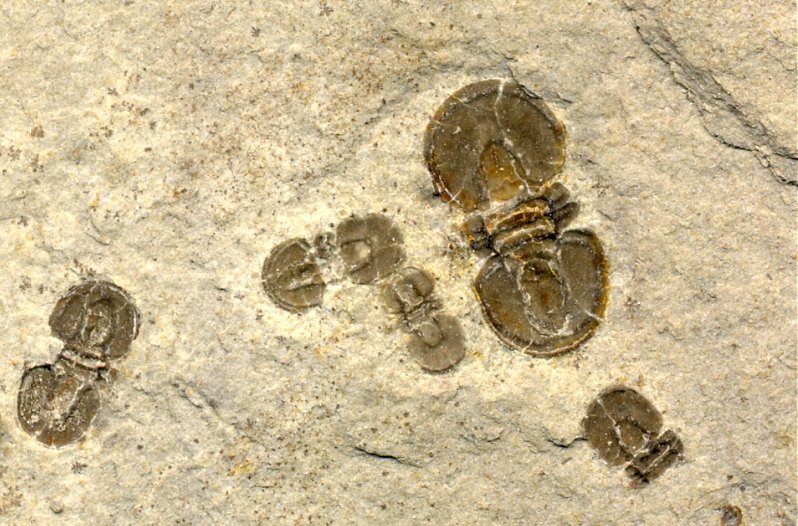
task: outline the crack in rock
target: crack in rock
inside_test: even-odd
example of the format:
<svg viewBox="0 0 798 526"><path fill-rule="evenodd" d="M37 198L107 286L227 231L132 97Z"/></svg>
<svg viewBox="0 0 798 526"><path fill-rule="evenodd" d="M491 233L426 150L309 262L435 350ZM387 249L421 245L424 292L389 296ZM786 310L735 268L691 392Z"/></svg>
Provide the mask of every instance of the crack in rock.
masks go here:
<svg viewBox="0 0 798 526"><path fill-rule="evenodd" d="M546 442L550 443L555 447L559 449L568 449L574 446L576 442L584 441L588 440L582 436L577 436L573 438L569 439L562 438L550 436L545 437Z"/></svg>
<svg viewBox="0 0 798 526"><path fill-rule="evenodd" d="M386 460L398 463L405 466L419 468L422 467L418 465L400 457L388 453L384 453L370 450L362 446L351 446L355 451L364 456L377 460Z"/></svg>
<svg viewBox="0 0 798 526"><path fill-rule="evenodd" d="M636 29L645 45L662 61L667 64L676 83L686 90L688 98L699 110L705 130L715 139L725 146L753 153L763 167L767 168L780 183L798 187L798 151L780 143L773 132L760 121L745 111L735 99L715 78L712 73L691 63L678 48L673 38L649 7L638 0L626 0L625 5L632 15Z"/></svg>

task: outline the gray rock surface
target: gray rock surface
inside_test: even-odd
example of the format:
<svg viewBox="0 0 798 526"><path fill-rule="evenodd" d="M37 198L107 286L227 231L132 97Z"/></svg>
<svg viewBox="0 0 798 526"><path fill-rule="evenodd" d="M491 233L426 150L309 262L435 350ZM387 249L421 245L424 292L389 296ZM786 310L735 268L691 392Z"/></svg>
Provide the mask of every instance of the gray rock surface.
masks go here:
<svg viewBox="0 0 798 526"><path fill-rule="evenodd" d="M652 525L719 524L723 505L738 505L747 524L796 524L796 3L659 1L431 3L405 2L271 2L264 6L206 1L173 2L45 3L11 0L0 7L0 335L5 360L0 372L0 523L13 524L485 524ZM542 97L563 122L569 135L563 181L583 207L576 224L597 231L611 264L609 309L597 334L577 351L551 359L536 359L505 348L487 326L470 288L480 264L457 234L464 216L436 199L420 150L429 117L450 93L473 81L497 77L517 80ZM385 210L404 232L409 263L430 270L447 311L461 319L469 352L457 368L443 375L427 375L406 355L406 338L380 305L375 288L340 281L328 287L323 306L297 316L271 304L259 283L262 260L275 245L291 236L311 236L350 215ZM134 297L144 323L87 438L75 446L50 450L23 433L16 419L16 396L24 369L54 359L61 343L49 333L47 318L60 295L87 275L112 280ZM583 438L580 421L594 395L612 383L629 383L654 403L685 444L685 459L648 486L633 489L621 471L600 461Z"/></svg>

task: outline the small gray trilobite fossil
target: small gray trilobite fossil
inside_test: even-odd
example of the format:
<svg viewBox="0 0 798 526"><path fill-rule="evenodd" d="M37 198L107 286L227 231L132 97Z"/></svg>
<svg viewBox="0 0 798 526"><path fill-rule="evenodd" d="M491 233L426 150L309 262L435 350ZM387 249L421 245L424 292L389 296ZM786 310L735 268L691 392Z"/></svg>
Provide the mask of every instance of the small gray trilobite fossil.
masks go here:
<svg viewBox="0 0 798 526"><path fill-rule="evenodd" d="M678 436L670 429L660 435L662 424L662 416L652 403L632 388L624 386L614 386L601 392L589 406L582 423L588 442L595 450L600 458L612 466L626 464L626 472L636 483L647 483L661 475L682 457L683 445Z"/></svg>
<svg viewBox="0 0 798 526"><path fill-rule="evenodd" d="M109 282L90 280L73 287L58 301L49 319L52 334L64 342L64 346L54 363L30 367L23 375L18 394L18 418L22 429L39 441L49 446L59 447L79 441L89 429L101 405L101 391L112 379L115 374L109 363L126 355L138 333L140 316L130 296L121 288Z"/></svg>

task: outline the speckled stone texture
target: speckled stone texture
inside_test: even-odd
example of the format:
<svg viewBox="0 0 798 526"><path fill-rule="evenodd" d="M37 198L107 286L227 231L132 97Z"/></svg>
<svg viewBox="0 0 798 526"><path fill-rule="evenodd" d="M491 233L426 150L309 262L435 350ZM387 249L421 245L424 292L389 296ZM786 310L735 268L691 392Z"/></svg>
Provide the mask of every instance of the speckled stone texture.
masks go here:
<svg viewBox="0 0 798 526"><path fill-rule="evenodd" d="M740 506L746 525L796 524L796 8L794 2L618 1L584 2L216 2L212 1L10 2L0 5L0 341L0 523L15 525L316 524L719 525L724 505ZM470 287L481 263L458 235L464 216L436 198L422 157L422 140L429 118L447 96L468 83L487 78L516 79L544 99L569 133L562 181L583 208L574 226L594 229L610 261L610 300L605 320L594 337L576 351L549 360L505 348L487 325ZM449 374L427 375L407 354L407 338L381 305L377 288L342 280L329 284L323 305L300 315L276 308L260 285L261 266L270 249L291 236L310 237L351 215L384 211L404 233L408 264L430 271L446 311L461 320L469 352ZM25 368L54 360L62 344L50 334L47 318L62 293L88 276L112 281L130 293L142 315L141 330L85 439L76 446L49 450L22 431L16 417L17 390ZM685 458L648 486L633 489L621 468L607 466L586 443L580 424L589 403L601 390L618 382L630 385L651 401L684 443Z"/></svg>

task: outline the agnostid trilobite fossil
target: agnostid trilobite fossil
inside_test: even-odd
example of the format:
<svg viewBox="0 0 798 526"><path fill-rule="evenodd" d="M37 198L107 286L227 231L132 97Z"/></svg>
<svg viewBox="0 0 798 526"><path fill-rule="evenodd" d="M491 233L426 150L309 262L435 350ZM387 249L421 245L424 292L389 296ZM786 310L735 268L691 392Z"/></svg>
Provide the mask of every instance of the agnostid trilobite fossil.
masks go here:
<svg viewBox="0 0 798 526"><path fill-rule="evenodd" d="M409 346L410 355L426 370L432 372L440 372L448 370L462 360L465 354L465 345L462 330L458 320L450 315L440 312L441 306L434 294L434 280L426 271L412 267L405 267L395 274L386 285L383 291L384 301L389 312L399 316L403 325L412 337Z"/></svg>
<svg viewBox="0 0 798 526"><path fill-rule="evenodd" d="M112 380L114 372L109 363L125 356L138 333L140 317L131 297L122 289L110 282L90 280L71 288L57 303L49 319L52 334L64 342L64 346L54 363L30 367L23 375L18 394L18 419L23 430L47 446L59 447L76 442L86 434L101 405L100 390Z"/></svg>
<svg viewBox="0 0 798 526"><path fill-rule="evenodd" d="M384 280L383 299L388 311L399 318L401 327L410 334L409 353L428 372L442 372L456 365L465 356L465 344L459 320L441 312L441 306L433 294L434 282L429 274L413 267L401 268L405 255L402 233L388 216L373 213L362 216L352 216L342 221L333 232L320 233L311 242L301 238L293 238L278 244L264 261L262 272L262 284L269 298L278 306L291 312L299 313L322 304L328 279L334 279L336 267L355 284L368 285Z"/></svg>
<svg viewBox="0 0 798 526"><path fill-rule="evenodd" d="M683 451L682 441L671 429L661 434L662 416L652 403L632 388L624 386L613 386L603 391L590 404L582 424L588 442L595 450L600 458L612 466L626 464L626 474L638 483L646 483L658 477L681 458Z"/></svg>
<svg viewBox="0 0 798 526"><path fill-rule="evenodd" d="M588 229L565 229L578 213L578 206L570 201L567 189L553 179L560 173L565 160L565 129L543 102L518 83L499 80L487 80L466 86L449 97L434 115L427 129L424 147L425 160L440 198L470 215L462 227L463 234L471 247L485 254L486 259L474 283L474 288L486 319L504 344L536 356L549 356L574 349L593 334L604 314L608 292L608 265L597 236Z"/></svg>

